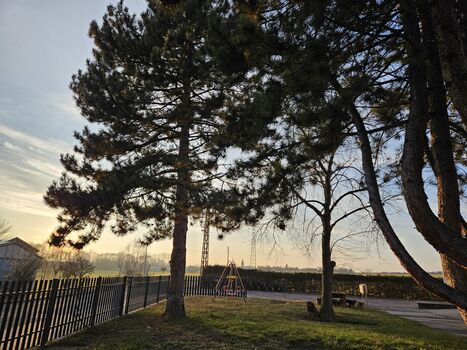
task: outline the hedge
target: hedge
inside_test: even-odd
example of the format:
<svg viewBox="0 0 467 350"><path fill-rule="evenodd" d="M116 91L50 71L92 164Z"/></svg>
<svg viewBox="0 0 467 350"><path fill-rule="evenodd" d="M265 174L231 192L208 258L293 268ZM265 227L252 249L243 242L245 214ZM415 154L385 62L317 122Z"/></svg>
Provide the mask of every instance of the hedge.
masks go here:
<svg viewBox="0 0 467 350"><path fill-rule="evenodd" d="M416 284L409 276L389 275L370 275L348 274L335 274L333 280L333 291L337 293L343 293L350 295L359 296L358 284L364 283L368 285L369 296L385 298L419 299L424 300L440 300ZM321 274L317 273L289 273L239 269L239 272L247 290L256 290L282 292L289 292L319 294L321 291ZM224 268L224 266L208 266L206 273L207 276L219 276Z"/></svg>

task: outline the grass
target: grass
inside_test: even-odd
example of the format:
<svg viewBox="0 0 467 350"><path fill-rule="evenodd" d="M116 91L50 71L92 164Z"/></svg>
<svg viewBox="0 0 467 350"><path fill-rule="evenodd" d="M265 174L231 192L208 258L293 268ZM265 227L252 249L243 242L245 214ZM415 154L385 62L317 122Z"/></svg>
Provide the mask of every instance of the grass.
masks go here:
<svg viewBox="0 0 467 350"><path fill-rule="evenodd" d="M214 349L218 350L235 349L240 350L255 349L259 350L266 349L275 350L289 349L302 350L383 349L387 350L394 349L406 350L419 349L441 349L458 350L467 349L466 339L433 330L423 325L378 311L342 308L337 308L336 323L324 323L312 320L307 314L305 303L254 299L248 299L246 304L240 299L217 299L213 302L209 297L190 297L185 299L188 315L186 319L170 321L164 319L162 315L166 303L159 304L107 323L71 337L64 339L50 349L71 347L80 349L111 350L168 349Z"/></svg>
<svg viewBox="0 0 467 350"><path fill-rule="evenodd" d="M119 271L117 270L96 270L98 271L94 271L87 276L92 278L99 277L118 277L119 275ZM163 276L170 275L170 271L160 271L158 272L150 272L149 275L152 276L159 276L159 275ZM121 276L125 276L123 275L121 274Z"/></svg>
<svg viewBox="0 0 467 350"><path fill-rule="evenodd" d="M119 271L111 270L99 270L93 272L86 276L89 277L93 277L91 278L100 277L118 277L119 275ZM149 272L149 276L157 276L161 275L162 276L166 276L170 275L170 271L164 271L152 272L153 271ZM199 272L188 272L184 275L191 276L199 276Z"/></svg>

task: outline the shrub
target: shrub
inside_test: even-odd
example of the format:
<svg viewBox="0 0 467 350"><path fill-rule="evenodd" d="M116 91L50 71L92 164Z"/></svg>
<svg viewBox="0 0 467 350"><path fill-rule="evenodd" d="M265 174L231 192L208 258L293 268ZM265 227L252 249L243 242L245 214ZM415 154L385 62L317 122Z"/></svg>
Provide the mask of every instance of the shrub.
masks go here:
<svg viewBox="0 0 467 350"><path fill-rule="evenodd" d="M364 283L368 285L369 296L387 298L417 299L430 300L440 300L417 285L409 276L391 275L372 275L350 274L334 274L334 292L357 296L359 295L358 285ZM308 293L320 294L321 290L321 274L317 273L288 273L238 269L247 290L255 290L285 292ZM207 270L207 275L213 277L218 277L221 273L224 267L220 266L210 266Z"/></svg>

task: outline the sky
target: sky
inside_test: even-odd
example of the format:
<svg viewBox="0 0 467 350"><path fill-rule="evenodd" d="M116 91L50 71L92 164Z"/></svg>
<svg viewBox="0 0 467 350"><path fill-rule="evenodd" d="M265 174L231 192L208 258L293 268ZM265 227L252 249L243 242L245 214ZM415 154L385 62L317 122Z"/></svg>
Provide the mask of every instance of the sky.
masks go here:
<svg viewBox="0 0 467 350"><path fill-rule="evenodd" d="M58 178L62 170L59 160L60 155L71 151L75 141L72 136L74 130L81 130L85 123L74 103L71 92L68 87L72 74L85 66L86 59L91 57L92 42L87 35L90 21L101 19L108 4L117 1L101 0L43 0L39 1L15 0L0 0L0 217L8 220L12 227L11 234L30 242L43 243L56 226L56 211L46 206L42 198L47 188L53 180ZM319 249L313 249L311 254L305 255L296 242L284 234L279 237L279 250L275 248L271 240L264 239L257 242L257 265L284 265L304 267L316 267L320 265ZM414 229L404 207L390 218L402 241L420 264L429 271L440 271L439 257ZM404 271L385 243L381 241L378 246L373 246L370 251L363 249L349 257L336 257L337 266L352 268L358 271ZM212 229L210 244L210 263L224 264L227 257L227 247L230 247L230 256L239 264L242 259L249 265L251 228L245 227L229 234L220 242L216 237L216 232ZM100 240L86 248L98 252L118 252L135 241L136 236L116 237L105 231ZM202 233L199 225L189 226L187 245L187 264L198 265L200 261ZM171 252L171 240L152 243L149 253ZM145 8L145 0L127 0L126 5L134 12L139 13Z"/></svg>

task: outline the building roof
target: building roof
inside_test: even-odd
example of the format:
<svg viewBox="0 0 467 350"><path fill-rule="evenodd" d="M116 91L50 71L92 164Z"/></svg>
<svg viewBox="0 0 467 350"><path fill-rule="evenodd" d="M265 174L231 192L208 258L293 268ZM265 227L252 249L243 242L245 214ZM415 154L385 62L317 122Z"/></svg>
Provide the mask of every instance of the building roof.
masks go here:
<svg viewBox="0 0 467 350"><path fill-rule="evenodd" d="M14 245L15 244L21 247L26 250L30 251L35 254L39 252L39 250L33 246L21 239L17 237L14 237L14 238L7 240L0 241L0 246Z"/></svg>

